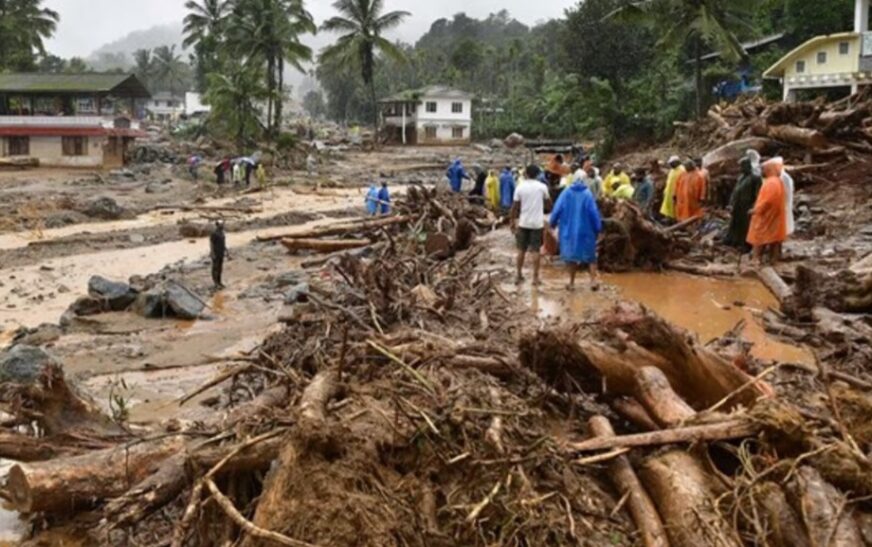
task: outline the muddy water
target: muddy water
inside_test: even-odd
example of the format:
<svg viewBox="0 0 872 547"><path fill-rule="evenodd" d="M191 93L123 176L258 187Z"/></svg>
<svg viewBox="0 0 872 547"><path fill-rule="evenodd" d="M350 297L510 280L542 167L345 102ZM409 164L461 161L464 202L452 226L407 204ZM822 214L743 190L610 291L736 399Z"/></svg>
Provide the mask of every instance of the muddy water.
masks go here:
<svg viewBox="0 0 872 547"><path fill-rule="evenodd" d="M619 298L639 302L671 322L697 334L703 343L723 335L741 321L745 321L743 337L754 344L752 354L760 359L805 364L814 364L813 356L805 348L781 343L768 336L755 314L770 307L777 307L777 301L759 281L745 278L728 279L701 277L678 273L638 273L603 275L604 286L600 292L592 292L585 276L580 276L577 289L571 293L564 288L568 280L567 274L557 266L546 266L543 271L544 287L540 290L525 289L533 311L541 317L583 317L587 311L608 308Z"/></svg>

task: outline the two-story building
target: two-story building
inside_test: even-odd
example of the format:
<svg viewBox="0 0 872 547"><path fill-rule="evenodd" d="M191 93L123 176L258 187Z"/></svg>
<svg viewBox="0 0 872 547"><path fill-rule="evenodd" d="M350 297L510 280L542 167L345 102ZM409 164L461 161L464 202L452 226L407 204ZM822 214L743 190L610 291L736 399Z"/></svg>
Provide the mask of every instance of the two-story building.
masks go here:
<svg viewBox="0 0 872 547"><path fill-rule="evenodd" d="M135 138L147 136L140 129L135 117L138 100L149 98L150 94L135 76L120 74L29 74L0 74L0 157L35 159L44 166L88 167L115 167L123 165L126 150Z"/></svg>
<svg viewBox="0 0 872 547"><path fill-rule="evenodd" d="M855 27L853 32L846 32L814 37L787 54L764 73L764 78L781 80L783 87L783 96L785 101L795 100L799 91L804 90L843 88L854 93L861 87L872 84L872 35L869 31L870 0L855 0Z"/></svg>
<svg viewBox="0 0 872 547"><path fill-rule="evenodd" d="M417 90L409 90L384 99L380 103L381 107L382 123L388 142L403 144L439 145L469 143L471 139L472 123L472 94L444 86L430 86Z"/></svg>
<svg viewBox="0 0 872 547"><path fill-rule="evenodd" d="M162 91L154 94L146 104L146 109L149 114L155 121L164 122L173 122L178 120L182 115L186 113L186 97L182 94L177 94L167 91Z"/></svg>

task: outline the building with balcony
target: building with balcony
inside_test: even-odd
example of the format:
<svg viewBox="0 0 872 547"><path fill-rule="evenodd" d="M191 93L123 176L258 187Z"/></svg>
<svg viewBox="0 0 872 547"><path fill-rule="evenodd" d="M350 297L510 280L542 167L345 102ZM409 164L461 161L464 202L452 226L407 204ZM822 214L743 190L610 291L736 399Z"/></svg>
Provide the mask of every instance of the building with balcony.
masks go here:
<svg viewBox="0 0 872 547"><path fill-rule="evenodd" d="M843 88L855 94L860 87L872 84L872 35L869 31L870 0L856 0L855 9L855 27L853 31L814 37L790 52L764 73L764 78L781 80L783 87L783 96L785 101L795 100L798 92L804 90Z"/></svg>
<svg viewBox="0 0 872 547"><path fill-rule="evenodd" d="M422 89L406 91L380 101L382 121L387 142L398 144L445 145L450 144L465 144L470 142L472 127L472 94L442 86L430 86Z"/></svg>
<svg viewBox="0 0 872 547"><path fill-rule="evenodd" d="M29 74L0 74L0 157L36 159L42 166L87 167L102 167L111 168L123 165L126 151L135 139L147 135L139 129L137 118L138 105L151 95L135 76L120 74Z"/></svg>

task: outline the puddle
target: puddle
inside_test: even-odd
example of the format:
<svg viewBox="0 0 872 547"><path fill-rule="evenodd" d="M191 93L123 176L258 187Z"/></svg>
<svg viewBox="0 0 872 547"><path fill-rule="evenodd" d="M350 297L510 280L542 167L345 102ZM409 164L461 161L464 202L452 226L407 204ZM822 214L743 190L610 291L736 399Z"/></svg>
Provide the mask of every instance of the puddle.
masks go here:
<svg viewBox="0 0 872 547"><path fill-rule="evenodd" d="M610 286L597 293L590 291L586 276L579 276L577 291L571 292L562 289L568 281L568 275L558 267L543 267L544 288L530 294L531 309L541 317L580 317L588 311L607 308L614 303L616 294L623 299L639 302L671 322L696 333L704 343L729 331L741 320L745 320L744 338L754 344L752 354L760 359L814 365L814 357L804 348L779 342L769 337L755 316L755 312L777 306L777 301L759 281L752 279L726 279L701 277L678 273L637 273L602 275L602 281Z"/></svg>

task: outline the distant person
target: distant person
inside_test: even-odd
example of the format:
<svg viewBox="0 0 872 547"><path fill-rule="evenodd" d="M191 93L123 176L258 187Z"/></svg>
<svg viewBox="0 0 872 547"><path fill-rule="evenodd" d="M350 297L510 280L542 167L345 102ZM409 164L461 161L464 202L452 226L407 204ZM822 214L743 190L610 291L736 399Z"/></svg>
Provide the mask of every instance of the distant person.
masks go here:
<svg viewBox="0 0 872 547"><path fill-rule="evenodd" d="M231 169L231 164L230 159L226 158L221 161L215 166L214 172L216 176L216 181L218 185L223 185L226 181L225 177L227 172Z"/></svg>
<svg viewBox="0 0 872 547"><path fill-rule="evenodd" d="M755 259L761 266L766 260L767 256L772 263L778 262L778 248L785 240L787 236L787 224L785 202L785 187L781 178L782 164L776 160L771 160L761 165L765 177L754 207L750 213L751 221L746 242L753 246Z"/></svg>
<svg viewBox="0 0 872 547"><path fill-rule="evenodd" d="M664 191L663 202L661 206L660 213L663 217L669 221L673 221L676 219L675 200L677 184L679 179L684 173L685 169L678 156L671 156L668 161L667 164L670 169Z"/></svg>
<svg viewBox="0 0 872 547"><path fill-rule="evenodd" d="M545 170L545 174L546 182L552 190L559 186L563 177L571 173L570 166L566 164L562 154L555 154L549 161Z"/></svg>
<svg viewBox="0 0 872 547"><path fill-rule="evenodd" d="M229 259L229 254L227 251L225 229L223 221L216 221L215 228L210 236L210 254L212 266L212 279L215 288L219 290L225 288L222 282L223 266L225 257Z"/></svg>
<svg viewBox="0 0 872 547"><path fill-rule="evenodd" d="M489 170L485 185L486 202L494 211L498 211L500 207L500 183L495 170Z"/></svg>
<svg viewBox="0 0 872 547"><path fill-rule="evenodd" d="M713 197L709 194L712 190L711 178L710 173L708 169L704 167L704 162L702 158L696 158L694 161L699 171L703 178L705 186L705 194L703 200L709 203L713 203L714 201Z"/></svg>
<svg viewBox="0 0 872 547"><path fill-rule="evenodd" d="M318 160L315 154L314 145L307 156L306 161L307 177L311 178L317 175Z"/></svg>
<svg viewBox="0 0 872 547"><path fill-rule="evenodd" d="M475 175L473 189L471 190L469 195L474 198L484 198L484 190L487 177L487 174L483 167L479 164L475 164L473 167L473 171Z"/></svg>
<svg viewBox="0 0 872 547"><path fill-rule="evenodd" d="M464 179L471 180L471 178L464 169L461 159L457 158L449 167L446 173L451 189L455 193L459 193L461 192Z"/></svg>
<svg viewBox="0 0 872 547"><path fill-rule="evenodd" d="M652 177L645 168L639 168L636 173L635 189L633 199L640 208L646 217L651 215L651 210L654 197L654 183Z"/></svg>
<svg viewBox="0 0 872 547"><path fill-rule="evenodd" d="M191 155L188 160L188 169L189 173L194 181L199 181L199 168L203 160L201 156L197 155Z"/></svg>
<svg viewBox="0 0 872 547"><path fill-rule="evenodd" d="M597 289L597 238L602 229L602 220L594 197L587 186L580 180L576 180L569 188L562 192L554 207L550 217L550 225L558 230L560 254L561 260L569 266L570 282L566 289L574 291L577 272L583 267L587 267L591 277L593 291Z"/></svg>
<svg viewBox="0 0 872 547"><path fill-rule="evenodd" d="M242 165L243 172L245 185L246 187L250 187L251 176L255 169L254 163L249 160L243 160Z"/></svg>
<svg viewBox="0 0 872 547"><path fill-rule="evenodd" d="M388 184L385 180L381 185L381 189L379 190L378 197L381 215L389 215L391 211L391 200L390 193L388 188Z"/></svg>
<svg viewBox="0 0 872 547"><path fill-rule="evenodd" d="M794 212L794 203L795 183L793 178L783 166L782 171L781 176L785 189L786 218L787 224L787 236L788 238L794 234L796 230ZM783 158L778 158L783 164Z"/></svg>
<svg viewBox="0 0 872 547"><path fill-rule="evenodd" d="M516 187L514 174L509 166L506 166L500 174L499 183L500 208L503 214L508 214L513 207L515 190Z"/></svg>
<svg viewBox="0 0 872 547"><path fill-rule="evenodd" d="M751 246L747 243L749 228L751 221L750 211L754 208L763 180L754 171L752 159L744 156L740 162L741 174L730 198L730 206L731 216L727 234L724 240L724 244L738 249L745 253L751 250Z"/></svg>
<svg viewBox="0 0 872 547"><path fill-rule="evenodd" d="M629 187L631 192L632 192L632 184L629 175L625 172L622 163L615 163L612 170L603 181L603 192L606 197L614 197L615 191L624 186ZM632 193L629 196L632 197Z"/></svg>
<svg viewBox="0 0 872 547"><path fill-rule="evenodd" d="M590 161L587 161L584 166L583 169L587 176L586 181L586 185L593 195L595 199L599 199L602 195L602 185L603 181L600 175L599 169Z"/></svg>
<svg viewBox="0 0 872 547"><path fill-rule="evenodd" d="M240 183L242 179L242 173L241 164L238 160L234 160L232 168L232 181L235 186Z"/></svg>
<svg viewBox="0 0 872 547"><path fill-rule="evenodd" d="M265 190L267 185L267 176L265 168L263 163L259 163L256 170L256 176L259 186L261 190Z"/></svg>
<svg viewBox="0 0 872 547"><path fill-rule="evenodd" d="M538 166L532 165L525 169L525 179L520 182L514 194L512 213L512 228L516 235L518 250L516 284L524 282L523 270L527 253L531 254L533 259L533 285L540 285L540 249L543 243L543 231L545 223L545 209L551 205L548 186L539 180L540 170Z"/></svg>
<svg viewBox="0 0 872 547"><path fill-rule="evenodd" d="M679 177L676 189L676 219L681 222L704 215L703 204L706 198L706 183L705 174L699 169L694 160L688 160L685 166L685 172Z"/></svg>
<svg viewBox="0 0 872 547"><path fill-rule="evenodd" d="M372 183L369 188L366 194L365 201L366 211L369 216L377 216L379 209L379 195L380 191L378 186L374 183Z"/></svg>

